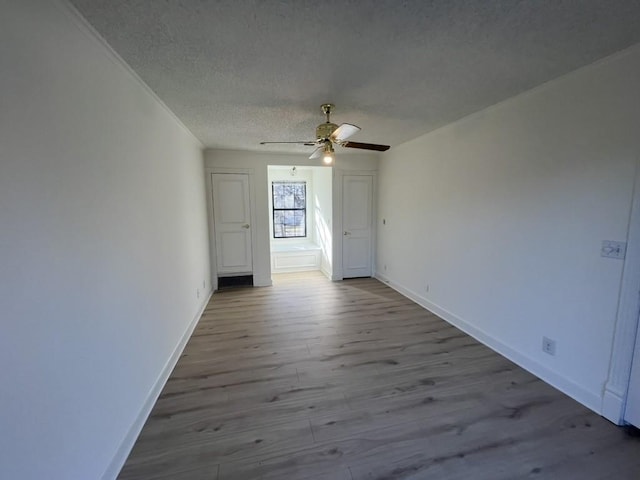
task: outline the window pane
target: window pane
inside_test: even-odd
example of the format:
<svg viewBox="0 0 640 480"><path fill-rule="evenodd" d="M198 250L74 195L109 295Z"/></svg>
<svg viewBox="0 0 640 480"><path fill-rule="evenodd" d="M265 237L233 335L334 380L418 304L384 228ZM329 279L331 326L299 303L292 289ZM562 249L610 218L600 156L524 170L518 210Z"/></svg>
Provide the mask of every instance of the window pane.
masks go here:
<svg viewBox="0 0 640 480"><path fill-rule="evenodd" d="M298 208L305 208L306 204L306 184L297 184L294 188L294 203L293 207Z"/></svg>
<svg viewBox="0 0 640 480"><path fill-rule="evenodd" d="M284 188L284 208L292 208L294 207L293 196L293 192L294 188L293 187L289 185L285 185Z"/></svg>
<svg viewBox="0 0 640 480"><path fill-rule="evenodd" d="M283 218L283 211L275 211L274 214L274 220L273 224L274 230L274 237L279 238L284 237Z"/></svg>
<svg viewBox="0 0 640 480"><path fill-rule="evenodd" d="M279 184L273 183L273 208L285 208L284 199L284 184Z"/></svg>
<svg viewBox="0 0 640 480"><path fill-rule="evenodd" d="M275 238L302 237L306 237L306 182L272 182L273 204L273 233Z"/></svg>
<svg viewBox="0 0 640 480"><path fill-rule="evenodd" d="M274 237L278 238L299 237L306 237L306 216L304 210L278 210L274 212Z"/></svg>

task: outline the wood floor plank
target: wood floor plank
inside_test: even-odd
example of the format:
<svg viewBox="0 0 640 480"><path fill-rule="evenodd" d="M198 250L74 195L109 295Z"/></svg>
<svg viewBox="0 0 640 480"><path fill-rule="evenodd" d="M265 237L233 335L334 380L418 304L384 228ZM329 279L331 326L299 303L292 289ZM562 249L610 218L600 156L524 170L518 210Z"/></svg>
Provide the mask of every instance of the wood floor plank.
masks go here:
<svg viewBox="0 0 640 480"><path fill-rule="evenodd" d="M640 441L605 420L378 281L364 278L332 283L316 272L275 276L273 287L230 289L214 294L144 427L118 479L125 480L282 480L381 480L454 479L495 480L530 479L631 480L640 478Z"/></svg>

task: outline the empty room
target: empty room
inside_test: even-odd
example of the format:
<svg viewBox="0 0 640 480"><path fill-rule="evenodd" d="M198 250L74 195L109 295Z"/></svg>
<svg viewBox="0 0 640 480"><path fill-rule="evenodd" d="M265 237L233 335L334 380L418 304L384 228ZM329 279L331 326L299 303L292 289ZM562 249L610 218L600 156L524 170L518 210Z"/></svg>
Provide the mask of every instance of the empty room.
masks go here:
<svg viewBox="0 0 640 480"><path fill-rule="evenodd" d="M640 38L638 1L378 0L312 2L305 0L3 0L0 4L0 406L0 480L387 480L640 479Z"/></svg>

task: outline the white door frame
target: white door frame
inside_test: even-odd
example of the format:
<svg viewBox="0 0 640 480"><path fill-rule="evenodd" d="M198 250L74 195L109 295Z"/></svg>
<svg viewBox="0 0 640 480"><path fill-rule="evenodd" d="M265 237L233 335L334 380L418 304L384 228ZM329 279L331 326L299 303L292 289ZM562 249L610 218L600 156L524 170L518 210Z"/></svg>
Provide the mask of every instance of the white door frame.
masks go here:
<svg viewBox="0 0 640 480"><path fill-rule="evenodd" d="M332 190L333 202L332 224L333 248L333 273L331 279L335 281L343 280L343 240L342 235L343 231L343 177L346 175L365 175L372 176L372 221L371 255L370 259L372 277L375 276L375 265L374 261L376 253L376 232L375 228L377 215L377 170L345 170L334 167L333 172L333 186Z"/></svg>
<svg viewBox="0 0 640 480"><path fill-rule="evenodd" d="M624 415L634 352L639 319L640 301L640 158L636 163L636 171L635 180L627 241L627 249L623 268L623 272L609 373L608 379L605 385L601 412L604 417L618 425L625 424Z"/></svg>
<svg viewBox="0 0 640 480"><path fill-rule="evenodd" d="M254 170L249 168L206 167L205 171L207 191L207 201L209 224L209 237L210 251L211 273L211 284L214 291L218 290L218 281L217 254L215 236L215 227L213 207L213 174L247 174L249 182L249 191L251 214L251 230L252 256L255 260L255 246L257 241L256 228L254 228L257 224L255 216L256 215Z"/></svg>
<svg viewBox="0 0 640 480"><path fill-rule="evenodd" d="M249 174L243 174L213 173L212 177L213 189L213 203L214 223L216 230L218 277L227 277L253 275L253 258L252 225L249 185ZM232 219L227 214L231 212L235 212ZM231 187L225 194L221 192Z"/></svg>

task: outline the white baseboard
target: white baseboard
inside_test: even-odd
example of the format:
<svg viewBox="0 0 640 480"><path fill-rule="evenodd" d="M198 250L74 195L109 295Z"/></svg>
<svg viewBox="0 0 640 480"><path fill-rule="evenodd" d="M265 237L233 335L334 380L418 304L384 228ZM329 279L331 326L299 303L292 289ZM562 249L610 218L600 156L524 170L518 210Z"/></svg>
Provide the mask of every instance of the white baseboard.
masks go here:
<svg viewBox="0 0 640 480"><path fill-rule="evenodd" d="M324 274L327 279L331 280L332 278L332 276L330 272L329 272L322 264L320 270L322 274Z"/></svg>
<svg viewBox="0 0 640 480"><path fill-rule="evenodd" d="M291 267L272 268L272 274L289 273L295 273L311 271L320 271L321 269L316 265L311 265L307 266Z"/></svg>
<svg viewBox="0 0 640 480"><path fill-rule="evenodd" d="M605 390L602 402L602 416L616 425L624 425L623 415L624 417L625 399L620 395L607 389Z"/></svg>
<svg viewBox="0 0 640 480"><path fill-rule="evenodd" d="M261 287L272 286L272 280L270 276L266 277L267 276L258 276L254 275L253 282L254 280L254 286L257 287Z"/></svg>
<svg viewBox="0 0 640 480"><path fill-rule="evenodd" d="M377 272L375 278L388 285L395 290L474 338L549 384L595 412L601 415L602 400L601 396L587 390L568 379L506 345L495 338L452 313L425 298L413 291L392 280L386 276Z"/></svg>
<svg viewBox="0 0 640 480"><path fill-rule="evenodd" d="M115 455L101 478L103 480L115 480L123 466L137 439L162 390L200 319L214 291L209 291L198 312L190 322L172 354L169 358L156 381L153 385L139 413L122 442Z"/></svg>

